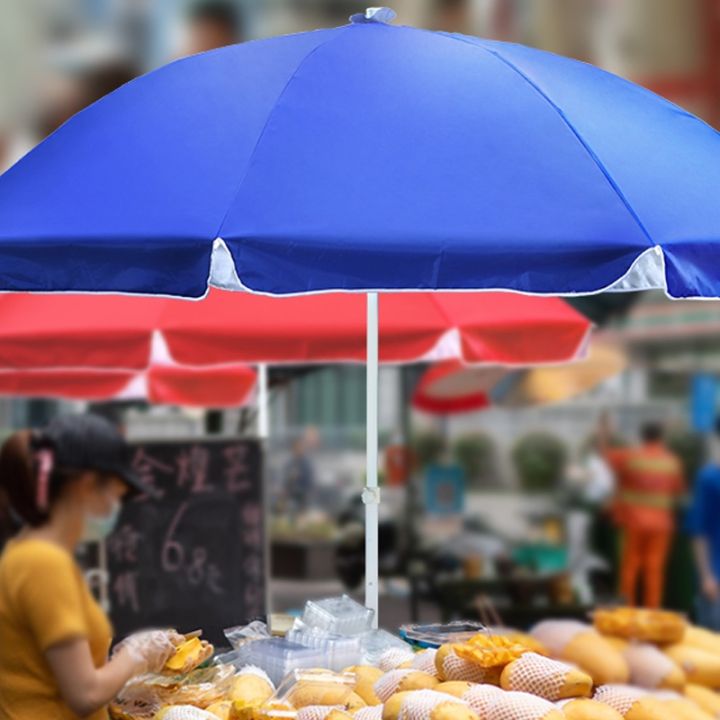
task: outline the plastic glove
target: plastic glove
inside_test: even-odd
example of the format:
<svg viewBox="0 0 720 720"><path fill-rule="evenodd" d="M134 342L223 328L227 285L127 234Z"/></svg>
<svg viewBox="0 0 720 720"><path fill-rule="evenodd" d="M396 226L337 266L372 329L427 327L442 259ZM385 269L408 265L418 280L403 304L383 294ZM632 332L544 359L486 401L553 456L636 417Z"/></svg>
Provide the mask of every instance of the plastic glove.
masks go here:
<svg viewBox="0 0 720 720"><path fill-rule="evenodd" d="M178 634L173 631L163 630L150 630L136 633L129 636L116 646L114 653L125 652L137 666L137 674L160 672L169 658L175 650L176 643L172 639Z"/></svg>

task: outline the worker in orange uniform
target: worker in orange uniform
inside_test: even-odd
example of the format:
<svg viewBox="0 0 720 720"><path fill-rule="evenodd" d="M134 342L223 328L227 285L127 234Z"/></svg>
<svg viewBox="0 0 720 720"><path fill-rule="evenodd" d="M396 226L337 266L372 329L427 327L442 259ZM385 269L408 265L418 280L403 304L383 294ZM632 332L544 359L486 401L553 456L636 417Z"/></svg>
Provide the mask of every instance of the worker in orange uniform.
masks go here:
<svg viewBox="0 0 720 720"><path fill-rule="evenodd" d="M663 595L666 563L675 528L674 507L684 488L682 467L679 459L663 443L663 427L658 423L648 422L641 429L641 445L627 448L610 447L611 434L608 419L605 415L601 420L599 437L604 456L616 474L617 488L613 509L614 520L622 533L620 579L620 593L631 606L637 604L638 595L637 588L639 576L643 575L644 605L649 608L661 607Z"/></svg>

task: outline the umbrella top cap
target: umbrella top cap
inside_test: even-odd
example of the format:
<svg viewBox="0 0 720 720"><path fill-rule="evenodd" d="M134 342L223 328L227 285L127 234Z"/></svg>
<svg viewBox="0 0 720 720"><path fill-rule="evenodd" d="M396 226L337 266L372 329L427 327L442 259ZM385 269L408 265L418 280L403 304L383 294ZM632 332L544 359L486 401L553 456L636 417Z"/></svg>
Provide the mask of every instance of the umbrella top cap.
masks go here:
<svg viewBox="0 0 720 720"><path fill-rule="evenodd" d="M353 14L350 18L351 23L356 24L378 23L387 24L391 23L397 16L396 12L390 8L386 7L372 7L367 9L364 13Z"/></svg>

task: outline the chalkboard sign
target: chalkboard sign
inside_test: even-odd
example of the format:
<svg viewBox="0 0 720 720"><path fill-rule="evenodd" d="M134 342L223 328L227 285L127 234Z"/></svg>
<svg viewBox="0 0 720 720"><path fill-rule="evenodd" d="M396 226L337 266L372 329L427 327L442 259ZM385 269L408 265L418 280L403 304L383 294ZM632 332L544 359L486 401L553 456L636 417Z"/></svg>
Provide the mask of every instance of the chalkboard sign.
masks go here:
<svg viewBox="0 0 720 720"><path fill-rule="evenodd" d="M136 444L134 468L148 489L148 493L126 502L116 530L107 544L110 578L111 615L117 638L144 627L171 626L187 632L202 627L206 639L223 644L222 628L242 623L265 612L265 539L260 444L251 440L232 441L162 442Z"/></svg>

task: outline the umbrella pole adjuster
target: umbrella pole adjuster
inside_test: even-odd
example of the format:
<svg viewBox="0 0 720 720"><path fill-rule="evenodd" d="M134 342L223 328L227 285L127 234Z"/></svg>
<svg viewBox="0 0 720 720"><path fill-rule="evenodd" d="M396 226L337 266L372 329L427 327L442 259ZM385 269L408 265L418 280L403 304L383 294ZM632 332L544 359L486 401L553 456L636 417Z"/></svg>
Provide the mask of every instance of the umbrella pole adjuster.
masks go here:
<svg viewBox="0 0 720 720"><path fill-rule="evenodd" d="M363 490L361 497L363 504L367 506L370 505L378 506L380 504L380 500L381 492L379 487L368 487L366 486Z"/></svg>

